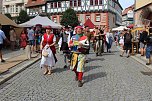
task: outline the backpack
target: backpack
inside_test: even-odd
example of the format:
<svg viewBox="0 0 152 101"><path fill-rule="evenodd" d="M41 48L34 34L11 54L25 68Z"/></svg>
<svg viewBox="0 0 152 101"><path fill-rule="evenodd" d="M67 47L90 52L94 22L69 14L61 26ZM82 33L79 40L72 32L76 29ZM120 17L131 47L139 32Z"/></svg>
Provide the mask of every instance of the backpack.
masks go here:
<svg viewBox="0 0 152 101"><path fill-rule="evenodd" d="M130 34L126 34L125 43L130 43L131 41L131 35Z"/></svg>

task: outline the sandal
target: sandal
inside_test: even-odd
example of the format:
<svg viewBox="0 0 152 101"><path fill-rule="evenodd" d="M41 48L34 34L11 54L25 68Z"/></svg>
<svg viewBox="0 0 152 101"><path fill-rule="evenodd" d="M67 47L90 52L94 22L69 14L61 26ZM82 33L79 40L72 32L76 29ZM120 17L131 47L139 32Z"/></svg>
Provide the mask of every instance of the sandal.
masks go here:
<svg viewBox="0 0 152 101"><path fill-rule="evenodd" d="M46 71L42 74L46 75L48 72L49 71Z"/></svg>
<svg viewBox="0 0 152 101"><path fill-rule="evenodd" d="M47 74L50 75L52 74L52 71L50 69Z"/></svg>

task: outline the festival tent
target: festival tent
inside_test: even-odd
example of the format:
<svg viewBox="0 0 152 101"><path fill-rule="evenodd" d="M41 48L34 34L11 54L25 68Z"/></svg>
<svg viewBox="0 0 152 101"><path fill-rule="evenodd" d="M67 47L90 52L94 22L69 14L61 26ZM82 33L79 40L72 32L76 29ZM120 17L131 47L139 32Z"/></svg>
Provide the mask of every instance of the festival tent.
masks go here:
<svg viewBox="0 0 152 101"><path fill-rule="evenodd" d="M0 14L0 24L4 26L9 25L10 26L19 27L17 24L6 16L2 14Z"/></svg>
<svg viewBox="0 0 152 101"><path fill-rule="evenodd" d="M113 30L111 31L121 31L125 29L130 29L125 26L120 26L116 28L111 29Z"/></svg>
<svg viewBox="0 0 152 101"><path fill-rule="evenodd" d="M93 29L95 25L94 25L90 19L86 19L88 20L84 23L84 26L87 26L91 29Z"/></svg>
<svg viewBox="0 0 152 101"><path fill-rule="evenodd" d="M21 27L29 27L34 26L38 24L41 24L43 27L50 26L53 28L60 29L62 26L54 22L47 17L42 17L38 15L39 16L37 16L34 18L24 23L20 24Z"/></svg>

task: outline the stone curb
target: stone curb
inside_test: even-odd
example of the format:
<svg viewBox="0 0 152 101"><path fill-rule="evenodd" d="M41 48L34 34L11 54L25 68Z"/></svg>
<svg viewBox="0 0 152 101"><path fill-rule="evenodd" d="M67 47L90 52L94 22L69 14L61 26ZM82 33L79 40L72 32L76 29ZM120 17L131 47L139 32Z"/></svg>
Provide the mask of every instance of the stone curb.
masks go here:
<svg viewBox="0 0 152 101"><path fill-rule="evenodd" d="M141 64L148 68L152 70L152 65L149 65L149 66L145 64L147 63L143 61L135 56L131 56L131 58L132 58Z"/></svg>
<svg viewBox="0 0 152 101"><path fill-rule="evenodd" d="M11 72L13 73L6 74L6 75L1 78L3 79L0 79L0 85L7 81L16 75L20 73L30 66L32 65L41 59L39 56L38 58L31 60L27 63L20 67L19 67L13 71Z"/></svg>
<svg viewBox="0 0 152 101"><path fill-rule="evenodd" d="M152 70L152 66L150 65L151 66L146 65L146 62L142 61L142 60L135 56L131 56L131 58L135 60L139 63ZM121 50L118 46L117 49L121 51Z"/></svg>

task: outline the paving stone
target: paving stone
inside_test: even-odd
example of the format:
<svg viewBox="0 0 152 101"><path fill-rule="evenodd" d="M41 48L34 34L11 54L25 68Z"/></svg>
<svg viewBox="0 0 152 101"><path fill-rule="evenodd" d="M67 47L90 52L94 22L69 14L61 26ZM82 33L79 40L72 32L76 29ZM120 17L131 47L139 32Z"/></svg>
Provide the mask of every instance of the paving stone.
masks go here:
<svg viewBox="0 0 152 101"><path fill-rule="evenodd" d="M22 72L6 82L0 86L0 101L152 101L152 76L145 75L140 71L147 72L152 72L147 68L142 65L131 58L119 57L119 53L117 49L113 48L113 53L105 53L100 57L96 57L95 54L89 54L88 57L90 58L89 63L86 64L84 76L83 81L84 79L84 86L80 88L77 86L77 82L74 79L75 75L71 70L62 68L64 67L63 59L63 55L57 54L58 62L54 68L54 73L49 76L44 76L40 67L39 66L40 61L34 64Z"/></svg>

